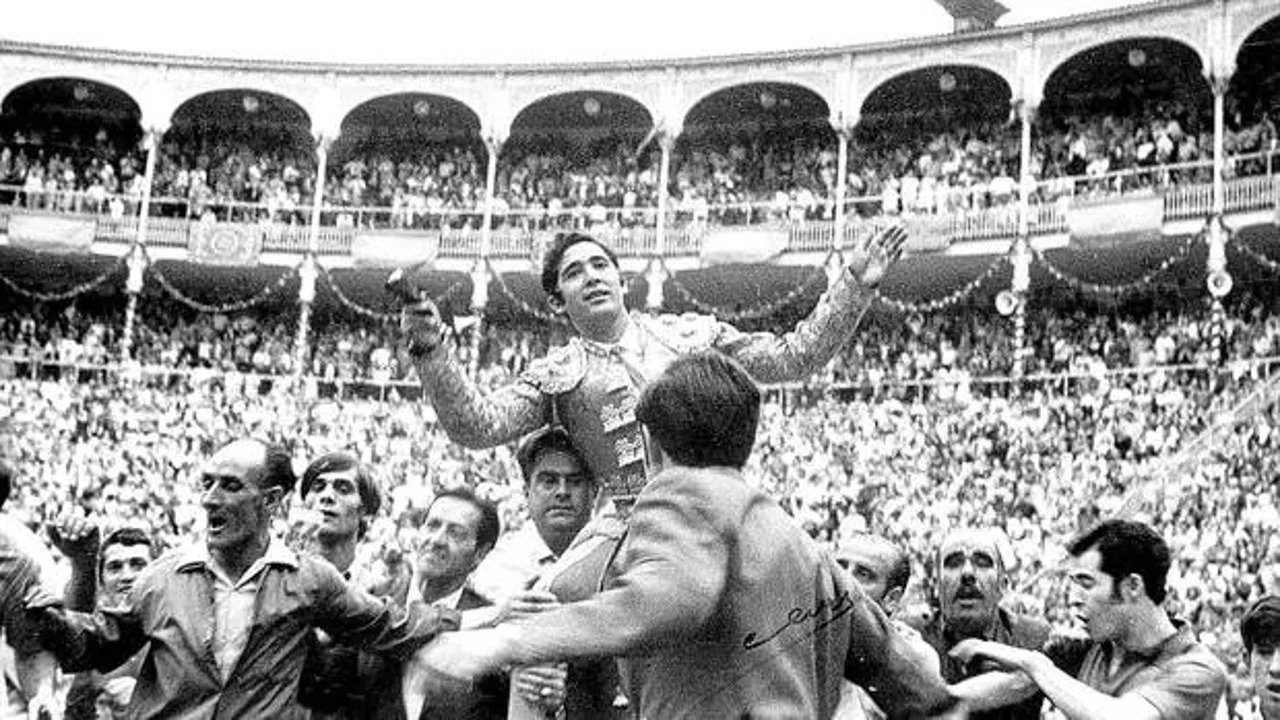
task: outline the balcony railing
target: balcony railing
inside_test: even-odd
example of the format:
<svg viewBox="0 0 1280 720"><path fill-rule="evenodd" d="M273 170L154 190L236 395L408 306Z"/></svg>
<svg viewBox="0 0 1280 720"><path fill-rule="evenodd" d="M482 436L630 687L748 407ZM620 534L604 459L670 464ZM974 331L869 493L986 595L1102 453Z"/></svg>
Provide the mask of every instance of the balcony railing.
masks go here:
<svg viewBox="0 0 1280 720"><path fill-rule="evenodd" d="M495 217L487 248L483 247L482 216L477 210L443 209L417 215L387 208L323 207L313 249L310 210L273 208L253 203L208 203L198 206L183 199L153 198L144 241L152 247L187 248L194 224L213 220L260 227L264 252L303 254L312 249L323 255L350 255L357 236L363 233L402 234L406 243L425 238L439 242L438 255L443 258L534 258L548 233L572 228L592 233L610 242L621 257L697 256L708 233L722 227L750 226L785 233L789 252L823 252L833 247L834 227L831 204L808 205L803 212L790 212L778 203L738 203L691 213L684 209L672 210L660 247L654 210L642 207L602 212L579 208L554 216L543 210L507 211ZM1212 164L1204 162L1117 171L1095 176L1046 180L1037 184L1027 223L1031 235L1067 232L1071 205L1077 197L1163 194L1165 221L1203 219L1213 212ZM106 243L131 244L138 235L139 199L125 196L90 197L86 192L26 192L18 186L0 186L0 233L8 233L12 213L86 216L95 219L95 240ZM911 213L902 217L911 229L913 251L937 250L959 243L1015 237L1020 225L1016 201L991 206L937 213ZM1273 155L1257 154L1232 158L1231 169L1253 173L1224 182L1224 211L1231 213L1280 209L1280 164ZM841 247L855 244L884 222L878 197L849 199Z"/></svg>

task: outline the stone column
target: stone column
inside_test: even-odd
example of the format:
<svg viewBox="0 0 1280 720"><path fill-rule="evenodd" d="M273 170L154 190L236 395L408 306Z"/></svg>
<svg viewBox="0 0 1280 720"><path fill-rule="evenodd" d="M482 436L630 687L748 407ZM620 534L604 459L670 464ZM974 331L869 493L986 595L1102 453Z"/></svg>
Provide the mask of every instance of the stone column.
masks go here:
<svg viewBox="0 0 1280 720"><path fill-rule="evenodd" d="M496 173L497 159L503 141L493 133L484 140L488 156L486 171L486 185L482 217L481 240L481 258L488 257L491 249L492 232L493 207L496 190Z"/></svg>
<svg viewBox="0 0 1280 720"><path fill-rule="evenodd" d="M833 228L832 249L838 251L843 247L846 219L846 200L848 165L848 142L853 130L849 127L841 127L836 130L838 141L837 169L834 196L835 207L833 221Z"/></svg>
<svg viewBox="0 0 1280 720"><path fill-rule="evenodd" d="M314 253L309 253L299 268L299 289L298 293L299 315L294 347L294 377L299 378L306 373L309 363L309 336L312 308L315 296L316 281L318 276L316 257Z"/></svg>
<svg viewBox="0 0 1280 720"><path fill-rule="evenodd" d="M675 135L664 129L660 131L659 140L661 152L657 206L655 256L660 257L665 256L666 240L667 213L669 202L670 163L675 141Z"/></svg>
<svg viewBox="0 0 1280 720"><path fill-rule="evenodd" d="M328 155L334 138L321 134L316 138L317 173L313 186L313 195L308 237L308 251L313 255L319 252L319 235L321 223L321 213L326 186Z"/></svg>

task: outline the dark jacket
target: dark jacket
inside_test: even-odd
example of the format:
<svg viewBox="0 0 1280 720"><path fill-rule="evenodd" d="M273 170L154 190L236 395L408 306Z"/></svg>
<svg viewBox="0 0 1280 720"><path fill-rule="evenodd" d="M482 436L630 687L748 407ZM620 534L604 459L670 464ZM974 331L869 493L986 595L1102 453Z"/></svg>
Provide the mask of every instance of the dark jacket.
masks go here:
<svg viewBox="0 0 1280 720"><path fill-rule="evenodd" d="M616 656L633 709L645 718L829 718L838 703L842 677L871 689L873 698L893 717L925 717L955 704L941 680L914 662L886 617L773 500L746 485L740 473L727 468L674 468L658 473L639 495L625 536L599 595L520 621L519 639L512 660L518 664L587 657Z"/></svg>
<svg viewBox="0 0 1280 720"><path fill-rule="evenodd" d="M112 669L149 642L128 714L132 720L179 719L305 718L306 712L297 701L298 684L313 628L318 627L339 640L398 658L407 656L441 631L458 628L457 612L419 605L406 612L346 584L332 565L321 559L274 548L259 580L252 625L247 643L225 683L213 654L214 585L204 544L174 550L155 561L140 575L125 606L92 616L69 612L49 618L58 630L52 639L59 658L66 670Z"/></svg>
<svg viewBox="0 0 1280 720"><path fill-rule="evenodd" d="M427 696L419 720L506 720L509 684L506 673L498 672L479 678L473 685L470 692L463 696ZM472 610L490 605L488 601L467 586L458 600L457 610L462 611Z"/></svg>
<svg viewBox="0 0 1280 720"><path fill-rule="evenodd" d="M985 638L1004 644L1026 649L1042 650L1050 637L1050 626L1044 621L1037 618L1011 613L1001 608L998 612L998 621ZM940 616L936 616L920 630L924 638L937 652L940 659L943 677L951 684L986 671L983 667L968 667L947 653L961 640L948 633ZM1044 698L1042 694L1037 693L1023 702L989 711L970 713L970 720L1038 720Z"/></svg>

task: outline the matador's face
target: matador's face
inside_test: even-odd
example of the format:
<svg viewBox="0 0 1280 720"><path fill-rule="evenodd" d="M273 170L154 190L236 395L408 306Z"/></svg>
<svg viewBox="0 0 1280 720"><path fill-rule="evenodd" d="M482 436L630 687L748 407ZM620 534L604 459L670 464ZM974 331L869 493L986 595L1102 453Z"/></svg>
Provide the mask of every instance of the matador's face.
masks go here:
<svg viewBox="0 0 1280 720"><path fill-rule="evenodd" d="M591 325L598 324L601 319L613 319L625 312L624 297L625 293L620 271L601 246L594 242L584 241L568 247L561 260L558 273L558 287L563 303L563 309L574 326L581 328L586 323Z"/></svg>

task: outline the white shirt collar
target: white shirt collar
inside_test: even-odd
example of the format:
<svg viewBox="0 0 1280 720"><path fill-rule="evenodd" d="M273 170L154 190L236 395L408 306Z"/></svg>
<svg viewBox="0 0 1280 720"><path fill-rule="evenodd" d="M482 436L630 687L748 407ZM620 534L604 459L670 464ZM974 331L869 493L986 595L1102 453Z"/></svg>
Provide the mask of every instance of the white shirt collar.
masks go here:
<svg viewBox="0 0 1280 720"><path fill-rule="evenodd" d="M280 565L296 570L299 565L298 555L282 541L272 537L264 554L254 562L246 576L260 568L270 565ZM201 542L188 545L178 551L177 571L181 572L199 569L207 569L212 570L217 567L210 554L206 543Z"/></svg>

